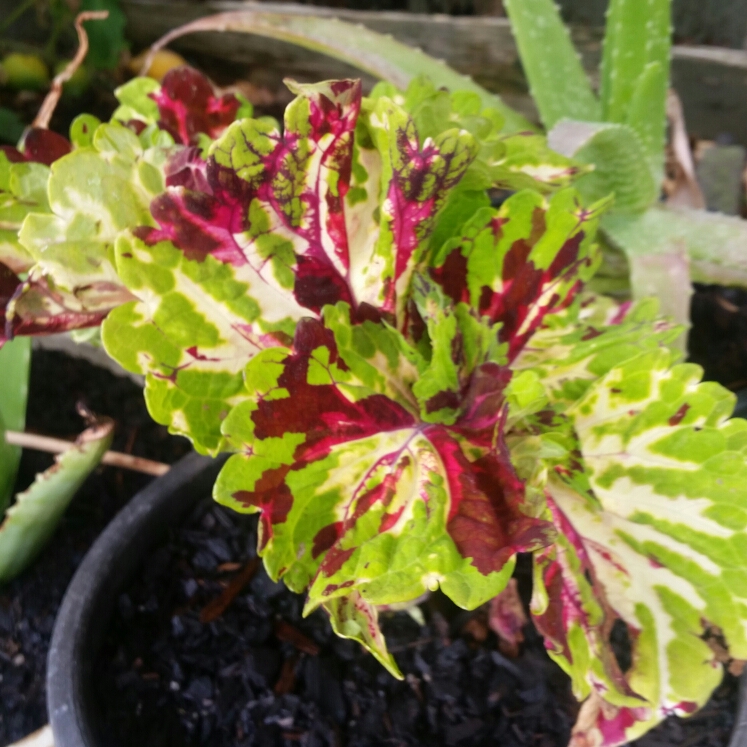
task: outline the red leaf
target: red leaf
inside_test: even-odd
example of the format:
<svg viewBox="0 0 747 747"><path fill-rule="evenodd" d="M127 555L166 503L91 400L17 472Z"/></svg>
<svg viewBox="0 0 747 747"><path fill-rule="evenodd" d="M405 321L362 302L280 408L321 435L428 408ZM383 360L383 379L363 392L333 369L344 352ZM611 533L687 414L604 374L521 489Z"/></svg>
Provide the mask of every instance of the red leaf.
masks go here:
<svg viewBox="0 0 747 747"><path fill-rule="evenodd" d="M241 104L237 97L232 94L217 96L210 81L199 72L189 67L179 67L168 72L164 78L160 91L149 95L158 105L160 115L159 126L170 134L176 142L185 145L197 145L199 134L206 134L212 139L217 138L234 121Z"/></svg>

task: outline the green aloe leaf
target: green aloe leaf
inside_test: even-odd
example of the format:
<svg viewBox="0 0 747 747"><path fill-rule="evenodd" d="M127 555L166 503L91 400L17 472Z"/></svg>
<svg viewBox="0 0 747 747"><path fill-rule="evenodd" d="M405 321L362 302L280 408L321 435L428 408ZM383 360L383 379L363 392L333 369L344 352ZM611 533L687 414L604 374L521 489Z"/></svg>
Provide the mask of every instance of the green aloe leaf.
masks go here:
<svg viewBox="0 0 747 747"><path fill-rule="evenodd" d="M602 218L602 229L613 245L622 250L630 257L660 254L665 255L684 249L689 259L691 277L693 281L733 286L747 287L747 222L739 218L693 209L656 206L636 216L609 214Z"/></svg>
<svg viewBox="0 0 747 747"><path fill-rule="evenodd" d="M648 101L650 119L663 125L671 43L671 0L611 0L607 17L601 67L600 96L602 107L602 115L605 121L621 123L629 122L631 102L639 95L642 87L652 96ZM656 88L650 88L650 83L642 83L655 63L663 74L664 89L659 82Z"/></svg>
<svg viewBox="0 0 747 747"><path fill-rule="evenodd" d="M381 80L391 83L403 91L412 79L424 75L431 79L438 88L443 87L453 92L464 91L477 93L484 106L498 110L503 118L505 131L512 132L535 129L527 120L505 104L497 95L490 93L469 78L448 67L445 63L388 36L331 17L307 17L290 12L283 13L244 9L239 11L222 13L200 19L173 30L159 41L153 48L161 48L175 39L189 33L218 30L254 34L286 41L340 60Z"/></svg>
<svg viewBox="0 0 747 747"><path fill-rule="evenodd" d="M636 131L627 125L577 121L564 119L557 123L548 136L548 143L551 147L581 163L593 165L594 169L577 180L575 186L587 201L597 200L613 193L615 198L615 211L624 213L641 212L656 202L659 192L659 183L655 180L649 167L641 138Z"/></svg>
<svg viewBox="0 0 747 747"><path fill-rule="evenodd" d="M647 162L657 185L662 181L666 120L666 100L669 81L671 38L671 0L611 0L607 19L601 67L600 97L602 105L602 117L605 121L629 125L637 132L643 144Z"/></svg>
<svg viewBox="0 0 747 747"><path fill-rule="evenodd" d="M30 338L17 338L0 348L0 375L2 379L0 390L0 511L4 511L10 500L21 455L21 448L5 443L4 430L23 431L25 426L30 356Z"/></svg>
<svg viewBox="0 0 747 747"><path fill-rule="evenodd" d="M529 83L531 93L538 107L543 124L548 131L561 119L566 118L584 121L598 121L602 119L601 107L592 90L588 79L553 0L506 0L505 5Z"/></svg>
<svg viewBox="0 0 747 747"><path fill-rule="evenodd" d="M39 475L29 489L17 495L14 505L9 508L0 529L0 582L5 582L19 574L38 553L53 533L62 515L82 483L97 465L110 445L113 434L113 422L104 421L84 431L78 439L74 447L57 457L53 466Z"/></svg>
<svg viewBox="0 0 747 747"><path fill-rule="evenodd" d="M649 64L640 75L629 106L626 122L640 137L653 179L657 185L663 183L666 137L666 97L669 84L668 74L669 68L667 64L657 61Z"/></svg>

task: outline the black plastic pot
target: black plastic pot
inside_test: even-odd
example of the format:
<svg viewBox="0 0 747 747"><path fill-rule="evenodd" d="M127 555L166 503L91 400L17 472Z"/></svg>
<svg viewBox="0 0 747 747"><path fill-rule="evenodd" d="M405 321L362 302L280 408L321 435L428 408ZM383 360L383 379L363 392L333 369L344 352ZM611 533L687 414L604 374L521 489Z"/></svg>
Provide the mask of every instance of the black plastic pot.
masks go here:
<svg viewBox="0 0 747 747"><path fill-rule="evenodd" d="M118 595L138 566L139 562L163 535L167 528L182 521L196 502L210 492L224 460L208 458L192 453L182 459L164 476L155 480L133 498L106 528L89 551L70 584L58 613L48 656L47 681L47 707L56 747L98 747L102 744L96 735L96 716L90 691L93 684L90 675L94 659Z"/></svg>
<svg viewBox="0 0 747 747"><path fill-rule="evenodd" d="M210 492L223 461L190 454L173 467L165 476L155 480L123 509L100 536L81 564L68 589L58 614L49 651L47 681L48 710L56 747L103 747L104 743L98 735L97 720L92 693L92 666L117 597L137 568L140 561L159 540L167 529L183 520L197 501ZM743 677L740 690L740 707L729 747L747 747L747 677Z"/></svg>

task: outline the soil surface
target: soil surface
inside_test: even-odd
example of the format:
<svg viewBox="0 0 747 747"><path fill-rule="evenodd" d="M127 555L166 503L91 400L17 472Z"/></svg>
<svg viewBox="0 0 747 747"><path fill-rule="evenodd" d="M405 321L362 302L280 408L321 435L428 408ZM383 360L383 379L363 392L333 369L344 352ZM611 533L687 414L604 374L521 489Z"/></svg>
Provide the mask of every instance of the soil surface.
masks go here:
<svg viewBox="0 0 747 747"><path fill-rule="evenodd" d="M0 745L10 744L47 723L45 694L46 658L54 620L65 590L81 560L99 533L120 508L152 478L111 468L100 468L87 481L72 502L54 536L35 563L17 579L0 589ZM112 417L116 422L115 440L112 448L171 463L189 450L186 440L169 436L164 428L153 423L146 411L141 390L132 382L60 353L35 350L32 361L27 429L62 438L73 438L84 429L84 424L75 411L76 401L81 400L95 413ZM16 487L23 490L32 482L35 474L51 465L52 456L25 450Z"/></svg>
<svg viewBox="0 0 747 747"><path fill-rule="evenodd" d="M705 379L719 382L734 392L747 388L747 290L696 284L691 306L692 327L688 338L689 360L703 366Z"/></svg>
<svg viewBox="0 0 747 747"><path fill-rule="evenodd" d="M171 530L169 539L145 561L138 576L122 595L94 673L103 719L99 729L111 746L188 747L200 745L215 747L374 747L380 745L431 747L524 747L566 747L577 709L567 677L549 659L539 636L529 624L518 656L508 657L486 624L484 610L465 614L440 594L433 594L422 607L426 624L422 627L404 612L383 614L383 629L406 680L396 680L356 644L335 637L322 611L302 620L303 598L272 582L255 558L255 521L219 507L206 497L183 527ZM728 676L709 704L691 720L670 719L636 743L642 747L660 747L677 745L721 747L727 743L734 719L737 680ZM529 557L523 557L516 571L525 602L531 585Z"/></svg>

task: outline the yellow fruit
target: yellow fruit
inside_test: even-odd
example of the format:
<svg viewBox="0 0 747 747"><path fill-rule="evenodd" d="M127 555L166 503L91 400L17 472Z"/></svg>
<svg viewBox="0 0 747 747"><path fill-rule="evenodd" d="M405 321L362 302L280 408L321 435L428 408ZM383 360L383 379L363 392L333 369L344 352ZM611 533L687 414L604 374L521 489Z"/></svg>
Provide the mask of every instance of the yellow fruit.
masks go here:
<svg viewBox="0 0 747 747"><path fill-rule="evenodd" d="M175 68L187 65L187 62L178 54L169 50L159 50L155 55L151 64L145 75L161 82L167 73L171 70ZM135 75L139 75L147 54L147 50L131 60L129 64L130 71Z"/></svg>
<svg viewBox="0 0 747 747"><path fill-rule="evenodd" d="M42 90L49 85L49 74L47 66L39 56L31 54L11 53L2 60L3 77L5 85L17 90Z"/></svg>

